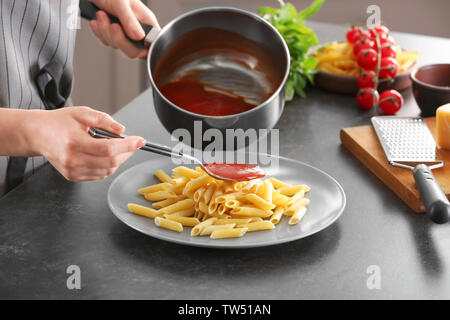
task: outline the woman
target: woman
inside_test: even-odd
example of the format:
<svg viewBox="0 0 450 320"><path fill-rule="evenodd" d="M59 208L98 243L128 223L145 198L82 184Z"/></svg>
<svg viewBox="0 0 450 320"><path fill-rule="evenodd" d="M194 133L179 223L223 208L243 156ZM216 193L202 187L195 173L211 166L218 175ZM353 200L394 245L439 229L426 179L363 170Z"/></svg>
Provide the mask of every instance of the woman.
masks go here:
<svg viewBox="0 0 450 320"><path fill-rule="evenodd" d="M103 179L111 174L139 148L145 144L145 140L139 137L104 140L91 138L86 130L91 126L101 127L119 135L126 129L106 114L87 107L62 108L71 106L70 94L72 85L72 61L76 29L70 27L74 6L78 6L78 0L2 0L0 4L0 196L18 185L21 181L48 161L69 181L86 181ZM140 0L89 0L103 11L97 13L96 20L90 22L91 29L103 44L122 51L131 58L145 58L148 50L135 48L126 38L124 32L131 38L137 40L143 39L145 35L138 21L160 27L153 13ZM117 24L111 24L108 17L104 11L118 17L123 25L123 29Z"/></svg>

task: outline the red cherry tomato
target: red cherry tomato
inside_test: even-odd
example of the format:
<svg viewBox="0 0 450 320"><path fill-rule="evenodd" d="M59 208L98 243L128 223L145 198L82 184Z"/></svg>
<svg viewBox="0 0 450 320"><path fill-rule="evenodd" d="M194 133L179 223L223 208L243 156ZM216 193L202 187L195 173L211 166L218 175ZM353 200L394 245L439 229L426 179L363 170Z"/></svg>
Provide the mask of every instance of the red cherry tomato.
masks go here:
<svg viewBox="0 0 450 320"><path fill-rule="evenodd" d="M375 89L371 88L363 88L358 91L356 98L358 104L361 109L368 110L378 103L379 99L379 95L377 91Z"/></svg>
<svg viewBox="0 0 450 320"><path fill-rule="evenodd" d="M379 78L384 79L389 78L393 78L396 76L398 69L398 64L397 60L391 57L386 57L388 58L382 58L380 66L379 77Z"/></svg>
<svg viewBox="0 0 450 320"><path fill-rule="evenodd" d="M354 44L353 51L356 57L360 51L364 49L374 49L374 51L376 47L376 43L372 40L368 38L362 38L359 40Z"/></svg>
<svg viewBox="0 0 450 320"><path fill-rule="evenodd" d="M355 43L361 39L364 38L370 38L370 33L367 31L361 31L359 32L354 34L353 38L351 39L351 43Z"/></svg>
<svg viewBox="0 0 450 320"><path fill-rule="evenodd" d="M380 96L379 104L380 108L385 114L392 115L398 112L399 111L403 104L403 99L400 93L395 90L385 90L387 91L382 92Z"/></svg>
<svg viewBox="0 0 450 320"><path fill-rule="evenodd" d="M357 78L357 84L359 88L374 88L375 82L376 74L374 71L370 70L363 70L359 76Z"/></svg>
<svg viewBox="0 0 450 320"><path fill-rule="evenodd" d="M363 49L358 53L357 57L357 61L358 63L362 68L372 70L377 66L378 56L376 51L372 49Z"/></svg>
<svg viewBox="0 0 450 320"><path fill-rule="evenodd" d="M391 57L395 59L396 57L396 47L392 44L388 43L384 43L386 44L383 44L381 50L381 54L382 58L384 58Z"/></svg>
<svg viewBox="0 0 450 320"><path fill-rule="evenodd" d="M389 34L389 29L386 27L382 25L380 25L373 27L370 31L371 36L374 37L375 37L375 32L379 34L379 35L384 34L386 35Z"/></svg>
<svg viewBox="0 0 450 320"><path fill-rule="evenodd" d="M381 45L383 45L387 43L394 45L395 43L395 41L393 37L392 36L388 36L386 37L380 37L380 41Z"/></svg>
<svg viewBox="0 0 450 320"><path fill-rule="evenodd" d="M354 27L348 31L346 35L346 38L349 43L352 43L352 40L355 35L363 31L361 29L360 27Z"/></svg>

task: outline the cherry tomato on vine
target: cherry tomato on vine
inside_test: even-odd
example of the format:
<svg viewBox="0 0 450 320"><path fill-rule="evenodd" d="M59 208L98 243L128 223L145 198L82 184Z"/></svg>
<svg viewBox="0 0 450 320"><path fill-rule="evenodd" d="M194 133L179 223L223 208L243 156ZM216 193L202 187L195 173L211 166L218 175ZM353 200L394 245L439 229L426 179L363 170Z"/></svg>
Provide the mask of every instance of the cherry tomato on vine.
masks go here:
<svg viewBox="0 0 450 320"><path fill-rule="evenodd" d="M357 78L357 84L359 88L374 88L375 82L376 74L374 71L370 70L363 70Z"/></svg>
<svg viewBox="0 0 450 320"><path fill-rule="evenodd" d="M348 31L346 35L346 38L349 43L352 43L352 40L355 35L362 32L361 28L359 27L354 27Z"/></svg>
<svg viewBox="0 0 450 320"><path fill-rule="evenodd" d="M354 34L354 35L351 40L351 43L356 43L358 41L363 38L370 38L370 33L367 31L361 31L359 32Z"/></svg>
<svg viewBox="0 0 450 320"><path fill-rule="evenodd" d="M394 45L395 43L395 41L393 37L392 36L389 36L385 37L380 37L380 44L383 45L387 43Z"/></svg>
<svg viewBox="0 0 450 320"><path fill-rule="evenodd" d="M396 48L393 44L387 43L386 43L382 45L381 50L381 54L382 58L384 58L391 57L395 59L396 57Z"/></svg>
<svg viewBox="0 0 450 320"><path fill-rule="evenodd" d="M372 49L363 49L358 53L357 57L357 61L358 63L362 68L372 70L377 66L378 56L376 51Z"/></svg>
<svg viewBox="0 0 450 320"><path fill-rule="evenodd" d="M388 35L389 33L389 29L383 25L380 25L373 27L370 31L371 36L374 37L375 37L375 32L379 34L379 35L383 34Z"/></svg>
<svg viewBox="0 0 450 320"><path fill-rule="evenodd" d="M396 76L398 69L398 64L397 60L391 57L386 57L388 58L382 58L380 66L379 74L379 78L384 79L389 78L393 78Z"/></svg>
<svg viewBox="0 0 450 320"><path fill-rule="evenodd" d="M379 96L378 91L372 88L363 88L358 91L356 98L358 104L361 109L367 110L371 109L374 105L377 105L379 100Z"/></svg>
<svg viewBox="0 0 450 320"><path fill-rule="evenodd" d="M385 114L392 115L398 112L402 106L403 104L403 99L400 93L395 90L387 90L383 92L382 92L380 96L379 105L380 108Z"/></svg>
<svg viewBox="0 0 450 320"><path fill-rule="evenodd" d="M372 49L376 50L376 43L372 40L368 38L361 38L361 39L354 43L353 51L356 57L360 51L364 49Z"/></svg>

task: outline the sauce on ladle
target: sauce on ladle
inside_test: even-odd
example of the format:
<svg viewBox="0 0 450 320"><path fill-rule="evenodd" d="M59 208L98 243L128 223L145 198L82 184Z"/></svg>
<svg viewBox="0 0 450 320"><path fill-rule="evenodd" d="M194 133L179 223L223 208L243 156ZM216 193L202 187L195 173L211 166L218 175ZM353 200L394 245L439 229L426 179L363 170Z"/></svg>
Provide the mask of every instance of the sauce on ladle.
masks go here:
<svg viewBox="0 0 450 320"><path fill-rule="evenodd" d="M246 164L232 163L208 163L203 166L210 172L216 176L231 180L240 181L246 181L264 177L265 173L259 166Z"/></svg>

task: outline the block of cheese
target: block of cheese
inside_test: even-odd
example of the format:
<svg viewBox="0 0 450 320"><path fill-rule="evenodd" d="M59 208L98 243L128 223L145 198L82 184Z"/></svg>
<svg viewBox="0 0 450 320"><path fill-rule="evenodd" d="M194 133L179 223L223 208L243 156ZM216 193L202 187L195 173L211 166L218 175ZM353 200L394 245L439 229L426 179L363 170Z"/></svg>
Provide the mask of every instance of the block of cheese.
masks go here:
<svg viewBox="0 0 450 320"><path fill-rule="evenodd" d="M450 150L450 103L442 106L437 109L436 114L436 122L437 140L437 144L439 148Z"/></svg>

